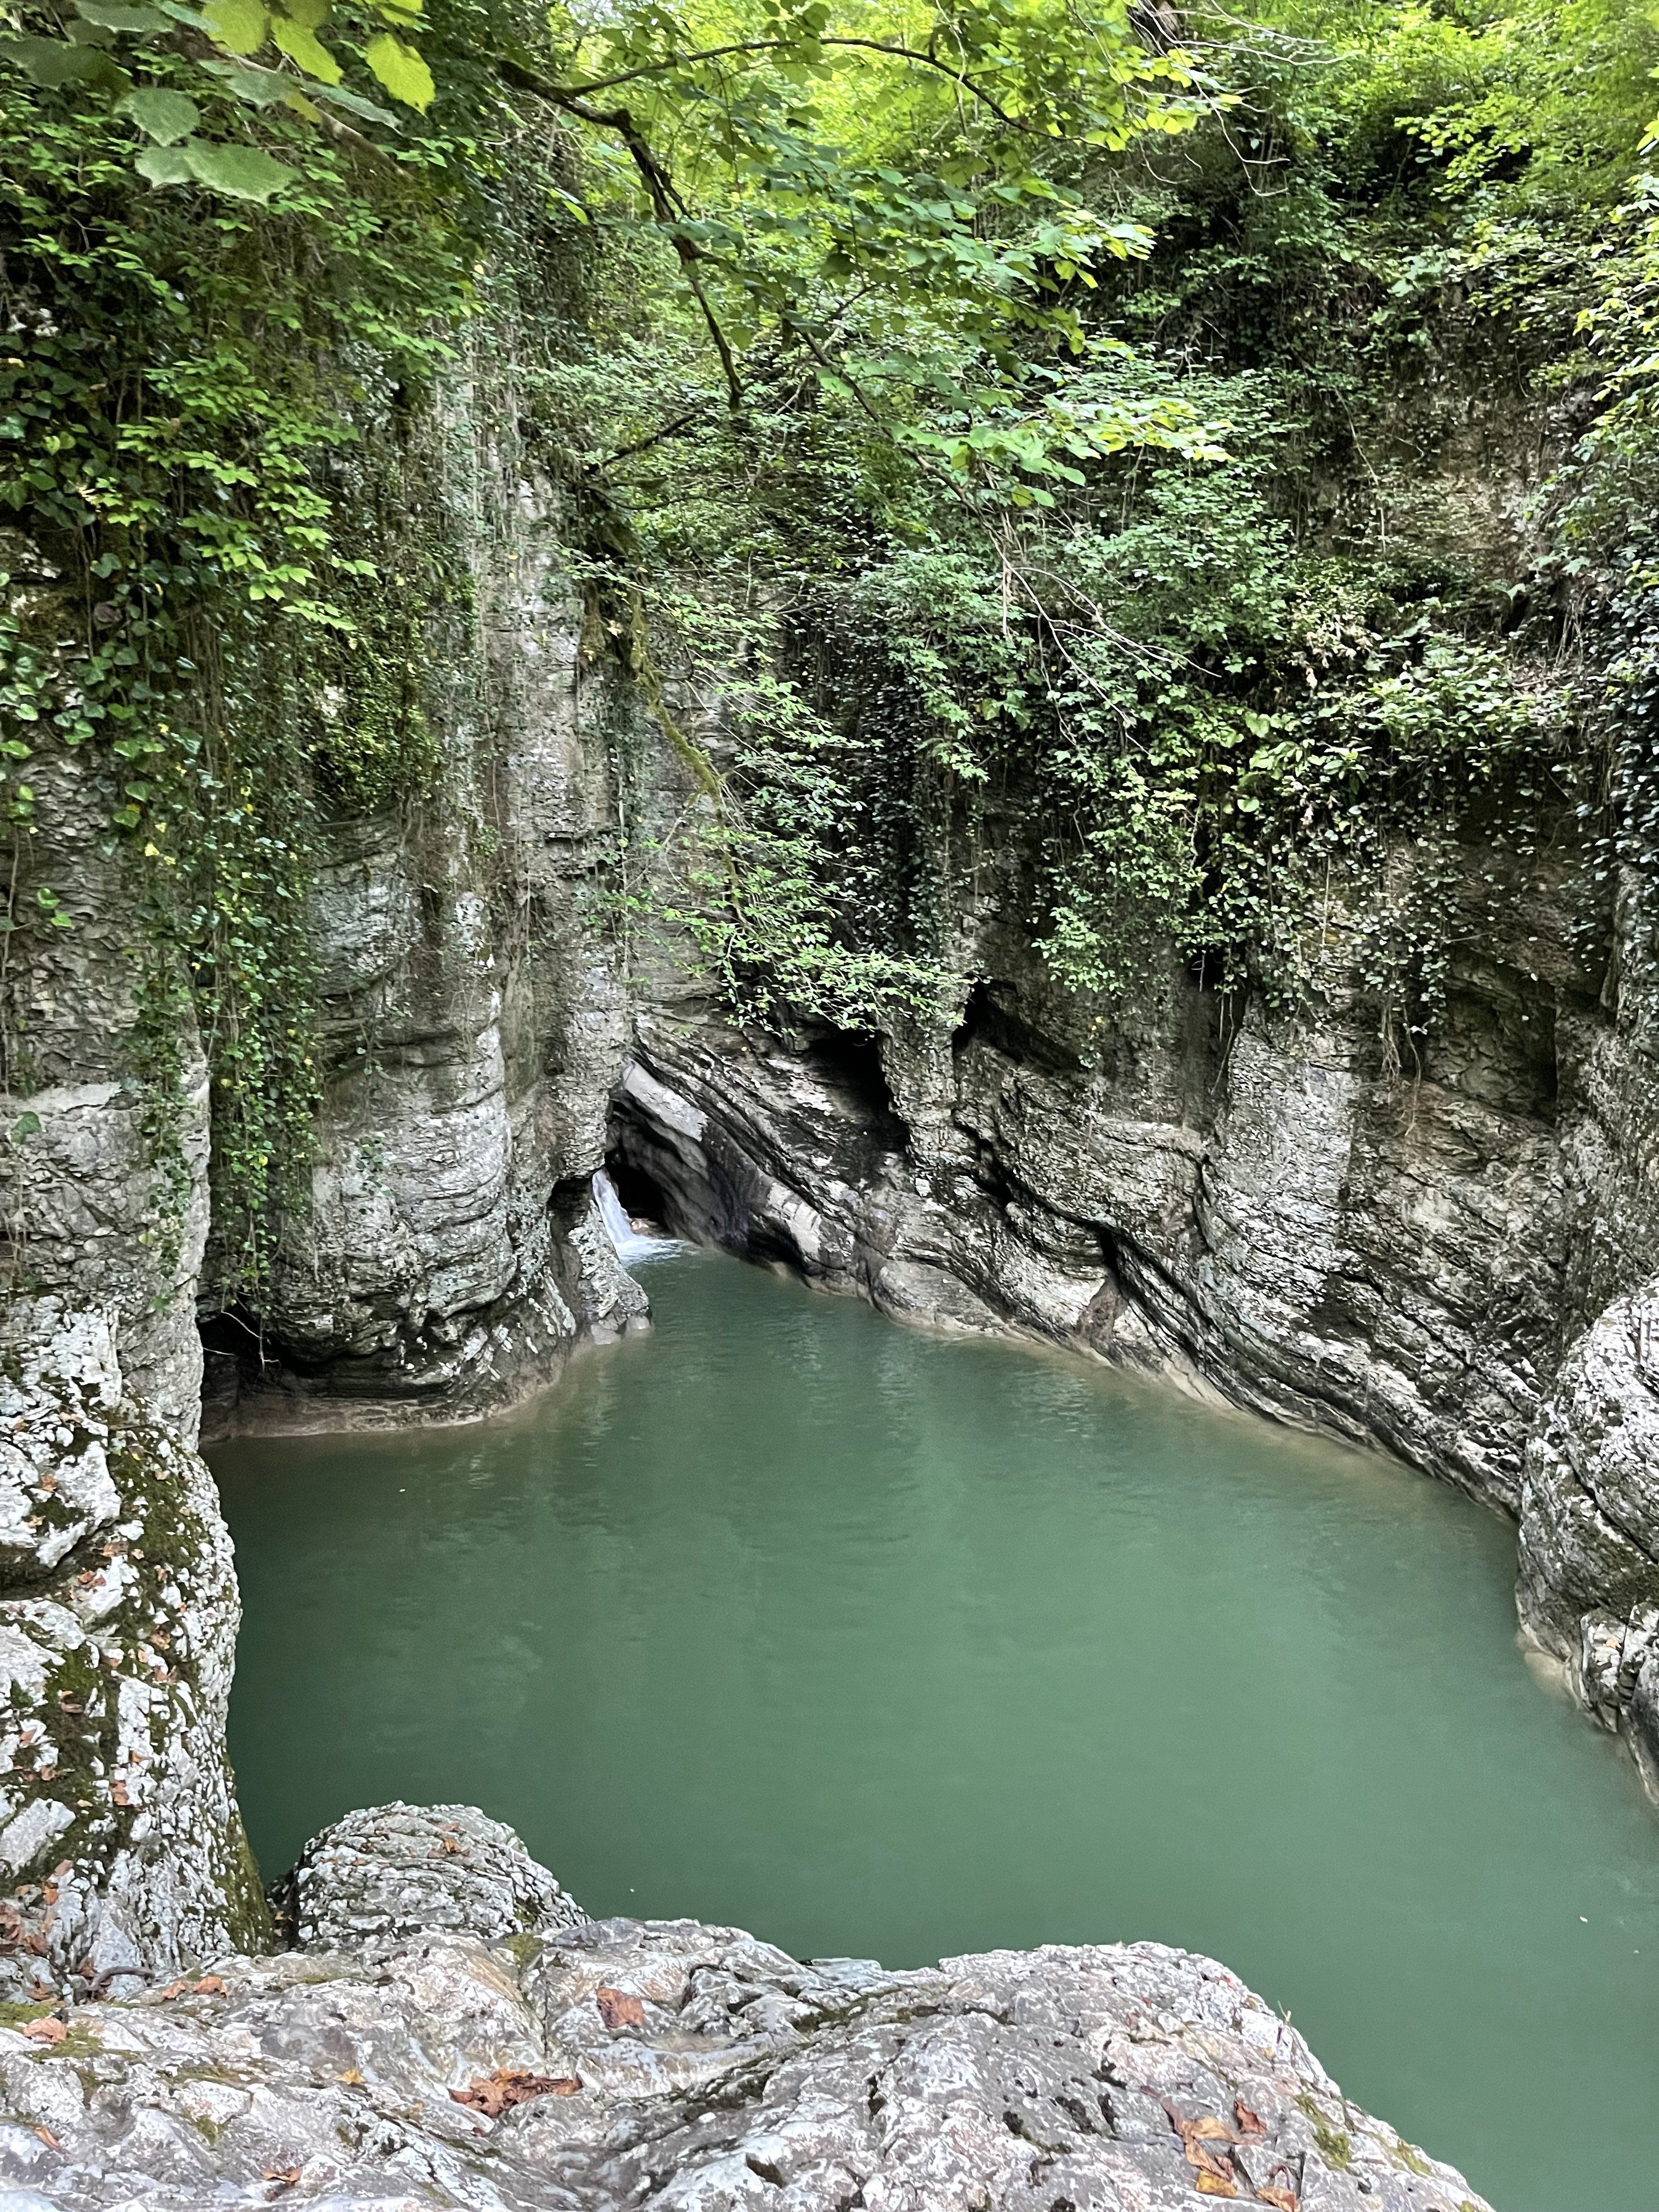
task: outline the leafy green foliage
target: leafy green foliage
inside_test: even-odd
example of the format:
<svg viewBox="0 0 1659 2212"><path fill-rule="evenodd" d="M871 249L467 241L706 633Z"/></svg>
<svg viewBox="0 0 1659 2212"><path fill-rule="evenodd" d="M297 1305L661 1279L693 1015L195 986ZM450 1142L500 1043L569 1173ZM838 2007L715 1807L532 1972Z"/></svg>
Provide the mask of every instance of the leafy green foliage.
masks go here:
<svg viewBox="0 0 1659 2212"><path fill-rule="evenodd" d="M775 343L743 418L720 423L671 301L641 270L587 365L547 397L637 533L612 565L616 587L669 574L742 636L717 687L740 730L757 711L746 670L763 659L780 731L804 714L837 735L833 836L797 829L765 861L825 936L794 957L746 927L740 891L708 873L708 914L725 917L721 971L768 975L772 1001L823 1016L814 970L830 945L865 963L866 1024L888 1019L911 985L880 981L884 952L912 979L950 957L943 923L962 896L936 878L1021 845L1036 859L1014 891L1058 980L1109 1003L1176 946L1212 981L1291 1000L1346 973L1376 998L1387 1057L1418 1045L1437 1017L1450 962L1479 952L1513 872L1594 833L1601 798L1595 678L1554 586L1561 558L1516 532L1448 537L1472 410L1486 410L1499 442L1560 392L1599 385L1604 447L1614 389L1649 376L1650 276L1629 289L1596 272L1631 260L1613 197L1644 137L1659 34L1644 16L1576 0L1432 10L1355 4L1275 6L1262 27L1192 19L1182 65L1207 88L1171 165L1150 130L1098 157L1055 156L1070 197L1139 244L1121 259L1097 247L1063 332L1042 319L906 322L902 300L837 307L841 376L811 375ZM726 796L755 867L756 789L735 763ZM683 608L668 634L670 659L708 670ZM912 105L872 118L900 140L921 129ZM805 299L825 268L799 257L789 264ZM1559 489L1544 519L1565 528Z"/></svg>

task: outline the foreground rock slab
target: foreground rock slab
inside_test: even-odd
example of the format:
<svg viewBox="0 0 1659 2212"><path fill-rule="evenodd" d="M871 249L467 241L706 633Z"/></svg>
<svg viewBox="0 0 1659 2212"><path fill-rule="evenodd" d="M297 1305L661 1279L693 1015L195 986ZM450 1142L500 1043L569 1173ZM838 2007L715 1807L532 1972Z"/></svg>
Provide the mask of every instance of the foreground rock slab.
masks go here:
<svg viewBox="0 0 1659 2212"><path fill-rule="evenodd" d="M449 1933L263 1958L234 1957L134 2000L85 2003L0 2029L0 2203L66 2212L219 2212L228 2204L327 2205L334 2212L429 2212L432 2207L510 2208L510 2212L1191 2212L1218 2197L1297 2212L1486 2212L1469 2185L1346 2101L1296 2032L1218 1964L1157 1945L1061 1947L951 1959L935 1970L888 1973L867 1961L799 1963L743 1932L691 1923L613 1920L518 1936L495 1947Z"/></svg>

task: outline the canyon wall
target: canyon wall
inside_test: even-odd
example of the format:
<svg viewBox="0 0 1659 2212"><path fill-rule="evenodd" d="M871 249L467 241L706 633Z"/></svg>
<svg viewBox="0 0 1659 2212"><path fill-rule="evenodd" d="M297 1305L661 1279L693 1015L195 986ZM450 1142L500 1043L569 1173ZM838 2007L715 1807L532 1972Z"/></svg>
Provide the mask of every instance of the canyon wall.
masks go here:
<svg viewBox="0 0 1659 2212"><path fill-rule="evenodd" d="M609 1153L626 1195L669 1224L931 1327L1023 1331L1396 1453L1520 1520L1522 1619L1587 1705L1659 1772L1659 1354L1655 1354L1659 1105L1638 900L1625 900L1611 957L1575 927L1571 851L1528 866L1471 844L1445 1014L1420 1065L1395 1066L1357 988L1340 886L1311 951L1316 986L1292 1014L1247 991L1221 995L1176 963L1113 1009L1059 989L1033 949L1018 820L991 825L989 859L950 918L955 1000L938 1018L863 1037L811 1028L786 1038L733 1025L678 941L618 923L620 830L641 850L702 804L694 778L592 641L560 560L558 500L519 445L508 356L457 381L409 451L465 569L422 678L438 763L425 788L374 811L325 811L312 894L320 1092L307 1202L292 1209L258 1301L222 1296L210 1213L210 1082L185 991L171 1040L178 1103L165 1175L138 1037L141 922L131 873L109 848L88 757L66 750L46 763L27 866L73 925L20 934L6 957L3 1194L12 1549L1 1589L15 1734L0 1836L15 1918L0 1941L11 1979L100 1985L109 1974L259 1936L263 1911L236 1823L222 1732L237 1615L224 1534L193 1441L202 1405L210 1432L472 1418L552 1380L576 1345L644 1324L646 1307L596 1218L590 1179ZM49 606L55 580L27 550L10 556L15 588ZM212 1838L179 1889L180 1838Z"/></svg>
<svg viewBox="0 0 1659 2212"><path fill-rule="evenodd" d="M209 1075L188 987L174 991L164 1055L176 1072L167 1127L158 1127L155 1024L141 1003L153 940L139 872L108 833L109 768L90 747L44 757L19 895L52 896L64 921L0 939L6 1094L0 1104L0 1664L5 1670L0 1830L0 1990L99 1990L234 1943L257 1948L269 1923L237 1816L223 1735L239 1612L229 1543L196 1437L246 1428L469 1418L550 1381L575 1346L644 1324L646 1298L619 1266L591 1196L628 1022L622 964L602 914L615 827L610 701L583 666L577 606L557 561L554 500L514 443L509 360L491 359L422 428L405 463L437 489L465 567L423 678L438 763L424 792L369 815L325 810L312 900L320 1091L307 1204L291 1209L258 1303L224 1296L210 1203ZM14 609L49 631L58 581L38 550L9 549Z"/></svg>
<svg viewBox="0 0 1659 2212"><path fill-rule="evenodd" d="M1445 1014L1419 1067L1388 1062L1374 1005L1354 989L1340 908L1315 963L1318 986L1292 1015L1243 993L1222 998L1173 964L1133 1005L1109 1016L1054 987L1018 921L1017 831L1004 877L963 919L957 1006L933 1027L901 1026L870 1042L810 1033L788 1041L734 1028L689 984L657 988L617 1093L615 1149L623 1190L680 1233L708 1238L931 1327L1021 1331L1166 1375L1185 1387L1391 1450L1521 1522L1522 1626L1597 1718L1626 1732L1650 1778L1659 1771L1659 1356L1653 1352L1659 1115L1644 993L1625 980L1636 960L1586 952L1559 862L1510 878L1493 930L1487 886L1504 858L1474 846L1464 855L1473 952L1454 961Z"/></svg>

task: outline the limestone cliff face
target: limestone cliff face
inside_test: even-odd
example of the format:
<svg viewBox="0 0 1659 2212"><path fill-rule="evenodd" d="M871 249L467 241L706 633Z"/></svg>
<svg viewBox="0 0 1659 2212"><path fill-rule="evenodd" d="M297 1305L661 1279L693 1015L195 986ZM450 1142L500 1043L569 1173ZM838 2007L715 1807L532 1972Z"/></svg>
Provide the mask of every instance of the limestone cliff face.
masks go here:
<svg viewBox="0 0 1659 2212"><path fill-rule="evenodd" d="M782 1041L732 1030L691 993L661 993L642 1019L617 1103L617 1155L679 1233L703 1236L934 1327L1028 1330L1095 1354L1162 1370L1188 1387L1385 1447L1522 1521L1522 1618L1598 1717L1659 1750L1645 1715L1659 1704L1659 1667L1642 1672L1659 1603L1659 1492L1651 1478L1659 1370L1644 1366L1641 1284L1656 1250L1654 1079L1640 1005L1558 924L1561 885L1545 878L1515 885L1499 929L1453 969L1445 1017L1420 1070L1386 1066L1374 1016L1332 954L1312 999L1293 1017L1208 994L1176 969L1105 1027L1051 983L1018 927L991 902L969 923L955 1021L858 1045L830 1036ZM1492 862L1471 852L1472 880Z"/></svg>
<svg viewBox="0 0 1659 2212"><path fill-rule="evenodd" d="M619 1267L592 1206L591 1178L603 1159L606 1100L627 1042L625 980L601 909L616 823L605 679L584 672L577 606L558 563L553 503L500 426L514 416L494 386L459 389L435 436L472 613L425 683L442 760L430 795L369 818L337 815L326 827L312 903L325 1072L308 1205L294 1212L258 1313L258 1347L236 1326L217 1329L209 1401L216 1426L323 1425L473 1414L547 1382L579 1338L611 1335L644 1318L645 1298Z"/></svg>
<svg viewBox="0 0 1659 2212"><path fill-rule="evenodd" d="M13 1302L0 1375L0 1991L10 2002L60 1990L86 1995L140 1985L151 1974L228 1944L259 1948L269 1918L239 1819L224 1741L239 1608L230 1546L210 1474L194 1452L129 1393L108 1317L49 1302Z"/></svg>
<svg viewBox="0 0 1659 2212"><path fill-rule="evenodd" d="M309 919L321 995L320 1087L308 1204L290 1212L267 1280L227 1316L210 1217L209 1080L186 980L156 951L137 875L108 831L111 766L91 748L44 756L19 890L55 897L64 922L0 939L0 1991L106 1986L110 1974L167 1972L183 1954L258 1945L267 1919L237 1817L223 1735L238 1610L228 1539L195 1444L204 1399L198 1311L209 1319L209 1428L470 1417L552 1380L574 1346L643 1323L645 1297L620 1268L591 1198L628 1024L622 971L601 911L615 811L604 692L583 674L575 605L554 558L551 499L514 445L496 361L484 390L459 383L410 458L434 475L457 561L454 621L422 676L439 761L426 796L368 817L325 808ZM25 548L5 563L46 628L58 580Z"/></svg>

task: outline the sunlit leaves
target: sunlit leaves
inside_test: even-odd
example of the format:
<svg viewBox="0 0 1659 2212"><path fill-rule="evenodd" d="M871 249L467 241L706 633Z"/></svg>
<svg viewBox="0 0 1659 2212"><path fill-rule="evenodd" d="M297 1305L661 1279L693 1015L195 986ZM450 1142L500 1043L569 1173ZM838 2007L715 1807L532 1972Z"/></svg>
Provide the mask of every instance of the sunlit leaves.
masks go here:
<svg viewBox="0 0 1659 2212"><path fill-rule="evenodd" d="M328 15L327 0L287 0L286 10L273 19L272 32L274 44L309 76L328 85L338 85L343 73L334 56L321 43L316 34Z"/></svg>
<svg viewBox="0 0 1659 2212"><path fill-rule="evenodd" d="M392 97L422 112L429 106L436 91L430 70L418 52L387 33L373 39L364 49L364 58L378 80Z"/></svg>
<svg viewBox="0 0 1659 2212"><path fill-rule="evenodd" d="M207 0L203 11L209 33L216 44L230 54L246 56L255 54L265 42L270 27L270 12L258 0Z"/></svg>

